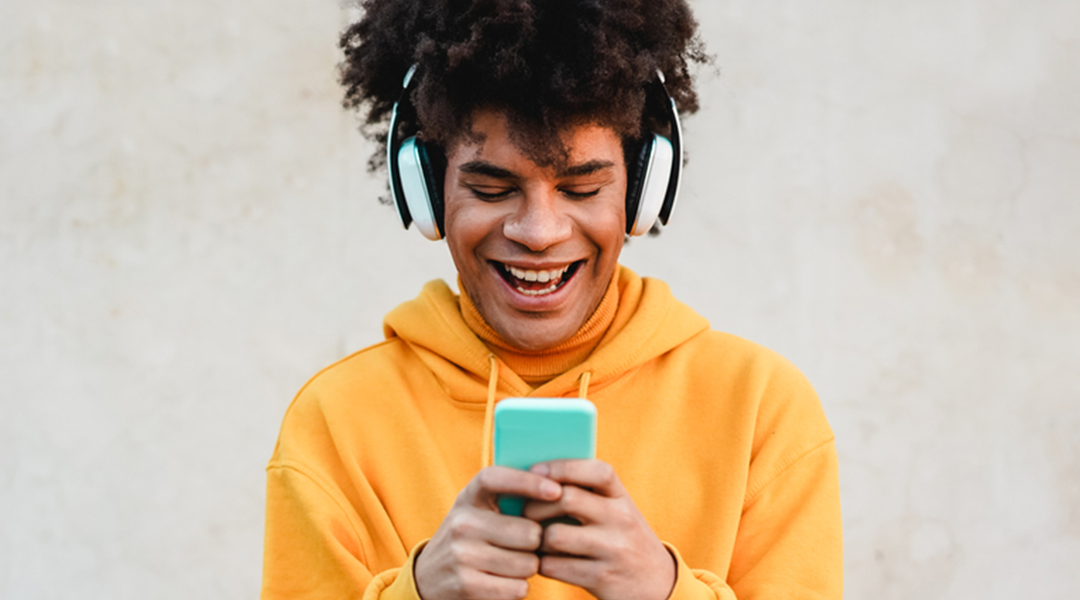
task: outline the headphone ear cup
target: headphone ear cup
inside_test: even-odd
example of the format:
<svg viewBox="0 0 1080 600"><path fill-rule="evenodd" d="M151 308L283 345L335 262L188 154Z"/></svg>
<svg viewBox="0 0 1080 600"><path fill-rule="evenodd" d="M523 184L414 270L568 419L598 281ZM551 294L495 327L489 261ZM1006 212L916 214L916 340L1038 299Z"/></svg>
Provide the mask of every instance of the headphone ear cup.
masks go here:
<svg viewBox="0 0 1080 600"><path fill-rule="evenodd" d="M442 204L441 187L436 183L428 151L422 142L412 136L403 141L398 153L398 166L403 195L408 211L421 233L430 240L437 240L442 238Z"/></svg>
<svg viewBox="0 0 1080 600"><path fill-rule="evenodd" d="M635 211L630 211L629 181L631 178L628 171L628 189L627 234L637 236L645 234L653 227L665 203L670 180L673 157L673 150L671 142L663 136L652 134L646 138L643 150L639 153L641 164L635 163L635 168L639 170L635 176L640 178L640 183L635 185L639 196L636 200ZM634 216L633 221L630 220L630 215Z"/></svg>
<svg viewBox="0 0 1080 600"><path fill-rule="evenodd" d="M444 236L444 211L443 180L446 168L446 158L441 148L417 140L417 145L420 163L428 199L434 219L436 229L440 239Z"/></svg>
<svg viewBox="0 0 1080 600"><path fill-rule="evenodd" d="M624 154L627 164L627 185L625 206L626 224L626 234L631 234L638 219L638 213L647 170L652 149L652 141L647 137L642 139L629 140L625 142L628 146Z"/></svg>

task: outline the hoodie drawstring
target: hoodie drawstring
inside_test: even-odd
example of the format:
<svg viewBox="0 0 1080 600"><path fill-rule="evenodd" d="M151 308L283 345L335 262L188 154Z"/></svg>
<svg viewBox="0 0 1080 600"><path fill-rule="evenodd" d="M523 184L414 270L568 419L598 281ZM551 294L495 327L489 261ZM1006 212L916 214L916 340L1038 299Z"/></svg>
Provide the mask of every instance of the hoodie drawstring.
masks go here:
<svg viewBox="0 0 1080 600"><path fill-rule="evenodd" d="M587 399L587 395L589 383L591 378L591 371L584 371L580 377L578 397L582 399Z"/></svg>
<svg viewBox="0 0 1080 600"><path fill-rule="evenodd" d="M488 390L483 429L482 456L482 460L481 469L491 465L493 461L492 452L493 417L497 386L498 382L498 363L494 354L489 354L490 366L490 370Z"/></svg>
<svg viewBox="0 0 1080 600"><path fill-rule="evenodd" d="M481 467L484 468L493 464L492 448L493 442L493 426L494 410L498 380L498 361L494 354L489 354L490 370L487 397L484 416ZM591 371L584 371L580 377L579 384L578 397L586 400L591 376Z"/></svg>

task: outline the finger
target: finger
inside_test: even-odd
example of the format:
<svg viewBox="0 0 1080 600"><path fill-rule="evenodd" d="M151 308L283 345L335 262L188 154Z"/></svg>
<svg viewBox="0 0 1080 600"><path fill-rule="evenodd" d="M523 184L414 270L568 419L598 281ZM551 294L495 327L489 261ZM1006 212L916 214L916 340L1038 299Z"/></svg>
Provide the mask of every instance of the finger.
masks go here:
<svg viewBox="0 0 1080 600"><path fill-rule="evenodd" d="M498 559L493 557L489 564L491 565L487 572L497 576L518 579L526 579L539 573L540 557L533 552L522 552L499 550L506 555Z"/></svg>
<svg viewBox="0 0 1080 600"><path fill-rule="evenodd" d="M476 570L469 570L462 573L452 585L448 586L446 597L468 598L479 600L499 600L524 598L528 592L528 584L524 579L504 577Z"/></svg>
<svg viewBox="0 0 1080 600"><path fill-rule="evenodd" d="M560 499L553 502L543 502L533 501L526 504L523 516L539 523L564 516L571 516L583 524L592 524L602 522L606 520L610 511L617 507L611 499L574 485L564 485Z"/></svg>
<svg viewBox="0 0 1080 600"><path fill-rule="evenodd" d="M524 518L502 515L492 511L471 506L463 506L451 510L437 532L434 539L445 539L454 544L466 544L477 541L512 550L536 551L541 541L542 529L538 523Z"/></svg>
<svg viewBox="0 0 1080 600"><path fill-rule="evenodd" d="M523 579L530 577L538 573L539 565L539 558L533 551L513 551L485 544L477 544L464 544L454 547L454 557L459 564L496 576Z"/></svg>
<svg viewBox="0 0 1080 600"><path fill-rule="evenodd" d="M537 523L542 523L549 520L565 516L566 512L559 501L552 502L530 501L524 504L522 516Z"/></svg>
<svg viewBox="0 0 1080 600"><path fill-rule="evenodd" d="M547 478L535 473L505 467L491 466L483 469L472 479L459 496L459 501L484 509L496 510L498 495L514 495L537 500L551 501L557 499L562 493L561 486Z"/></svg>
<svg viewBox="0 0 1080 600"><path fill-rule="evenodd" d="M545 528L542 541L539 550L542 554L569 555L574 557L596 559L605 558L611 553L607 551L604 541L599 536L603 535L602 530L595 527L584 527L559 523L555 523Z"/></svg>
<svg viewBox="0 0 1080 600"><path fill-rule="evenodd" d="M613 498L624 496L626 492L614 470L608 463L594 459L587 460L558 460L535 464L529 471L535 474L547 477L562 484L570 484L590 489L601 495Z"/></svg>
<svg viewBox="0 0 1080 600"><path fill-rule="evenodd" d="M528 587L523 580L539 571L539 558L532 552L519 552L497 548L478 540L470 540L463 542L440 540L438 532L435 537L419 554L414 565L414 571L417 585L423 598L523 598L527 593Z"/></svg>
<svg viewBox="0 0 1080 600"><path fill-rule="evenodd" d="M484 532L476 534L479 538L495 546L506 549L533 552L537 550L542 540L543 531L541 526L535 521L520 517L503 515L498 513L487 511L481 511L482 515L479 520Z"/></svg>
<svg viewBox="0 0 1080 600"><path fill-rule="evenodd" d="M598 561L592 559L573 556L545 555L540 558L539 573L546 577L562 581L566 583L588 589L596 588L600 577L600 569L602 564Z"/></svg>

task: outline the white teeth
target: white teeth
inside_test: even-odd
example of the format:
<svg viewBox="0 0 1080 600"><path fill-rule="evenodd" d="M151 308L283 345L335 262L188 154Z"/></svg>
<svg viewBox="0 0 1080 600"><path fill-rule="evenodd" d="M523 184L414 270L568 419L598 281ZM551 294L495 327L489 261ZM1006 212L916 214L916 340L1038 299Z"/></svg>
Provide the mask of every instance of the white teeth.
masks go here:
<svg viewBox="0 0 1080 600"><path fill-rule="evenodd" d="M558 287L557 283L546 288L539 290L528 290L520 288L517 288L519 292L528 295L532 296L545 295L554 292Z"/></svg>
<svg viewBox="0 0 1080 600"><path fill-rule="evenodd" d="M515 278L529 282L536 282L545 283L551 281L558 281L568 269L570 264L558 269L539 271L520 269L510 265L503 265ZM546 290L539 290L538 293L544 293Z"/></svg>

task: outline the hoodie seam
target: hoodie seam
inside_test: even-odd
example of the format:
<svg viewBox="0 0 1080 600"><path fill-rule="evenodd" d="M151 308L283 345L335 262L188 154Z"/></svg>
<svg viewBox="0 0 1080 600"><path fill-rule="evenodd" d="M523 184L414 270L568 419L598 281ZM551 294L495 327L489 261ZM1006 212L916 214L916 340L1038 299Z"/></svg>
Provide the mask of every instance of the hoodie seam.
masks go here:
<svg viewBox="0 0 1080 600"><path fill-rule="evenodd" d="M273 470L287 470L292 471L306 478L331 500L340 513L349 524L352 529L352 533L359 542L358 548L362 556L360 558L363 562L367 563L367 557L369 553L365 547L364 537L360 533L360 527L349 514L345 507L351 505L332 490L322 477L303 464L288 460L279 459L270 462L265 469L268 473Z"/></svg>
<svg viewBox="0 0 1080 600"><path fill-rule="evenodd" d="M666 302L655 319L655 325L651 327L649 333L636 346L635 350L625 355L621 359L602 370L597 370L597 362L592 358L596 355L596 351L586 361L562 374L558 378L569 377L568 381L576 381L584 371L590 371L594 374L589 389L598 392L623 377L635 373L646 361L640 360L649 353L654 340L665 332L663 325L669 320L672 312L680 304L676 302ZM650 358L658 358L708 331L709 327L707 321L703 326L694 333L683 338L680 342ZM644 291L641 304L645 304ZM574 391L577 387L571 387L568 391ZM611 341L625 334L625 331Z"/></svg>
<svg viewBox="0 0 1080 600"><path fill-rule="evenodd" d="M402 338L393 338L381 341L354 352L332 363L321 369L314 375L307 380L296 393L284 413L282 425L279 429L278 441L275 444L272 456L276 456L280 445L281 435L289 416L298 402L300 398L323 374L360 355L377 349L383 346L395 343L403 343Z"/></svg>
<svg viewBox="0 0 1080 600"><path fill-rule="evenodd" d="M584 371L593 371L596 375L597 383L613 378L617 379L619 375L627 373L645 352L655 337L659 335L661 330L660 326L667 317L671 307L664 307L663 312L657 320L657 324L637 347L637 349L621 360L616 362L609 368L602 371L596 369L596 362L591 359L592 357L576 367L566 372L560 377L573 374L571 381L575 381Z"/></svg>
<svg viewBox="0 0 1080 600"><path fill-rule="evenodd" d="M638 349L603 372L596 372L598 381L613 376L628 373L637 365L639 360L644 356L653 342L663 332L663 324L668 320L673 306L669 304L663 308L663 313L656 319L656 324L646 338L638 345ZM709 327L705 327L691 335L675 346L656 355L656 357L662 356L677 347L698 336Z"/></svg>
<svg viewBox="0 0 1080 600"><path fill-rule="evenodd" d="M429 295L425 295L424 300L448 331L452 333L457 341L461 344L461 348L468 357L475 360L478 364L485 363L486 356L479 353L474 353L470 345L470 339L461 335L453 325L451 321L447 319L438 303ZM490 378L491 368L490 364L485 364L485 370ZM480 340L474 334L473 339ZM449 390L446 390L449 397Z"/></svg>
<svg viewBox="0 0 1080 600"><path fill-rule="evenodd" d="M792 458L784 460L775 468L773 473L763 482L755 487L756 489L748 490L747 495L744 501L744 510L747 508L760 497L761 493L788 471L807 457L824 448L834 443L836 436L830 436L829 438L813 446Z"/></svg>

